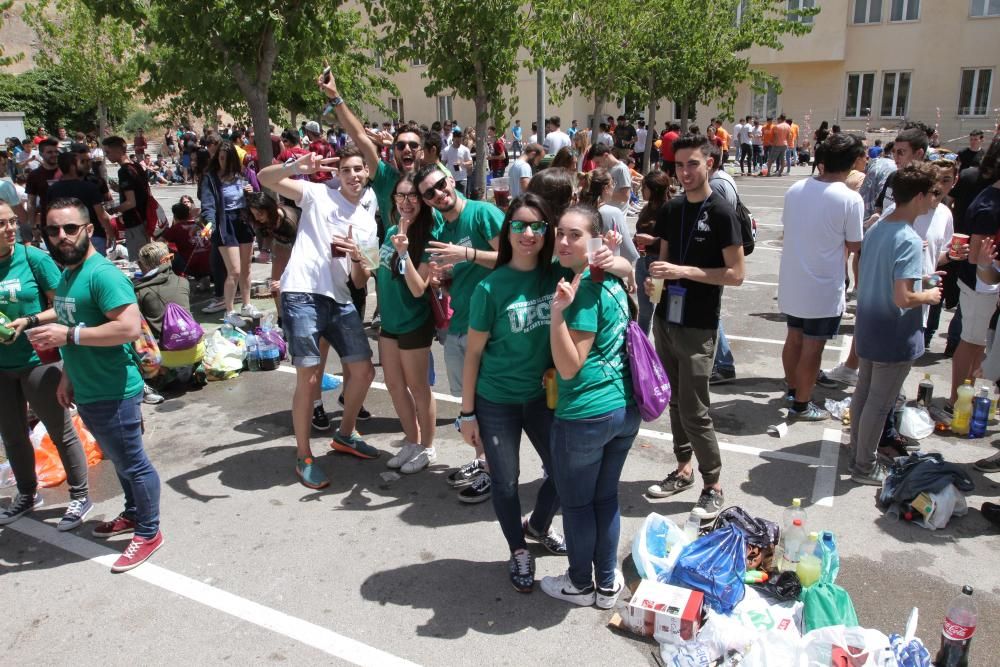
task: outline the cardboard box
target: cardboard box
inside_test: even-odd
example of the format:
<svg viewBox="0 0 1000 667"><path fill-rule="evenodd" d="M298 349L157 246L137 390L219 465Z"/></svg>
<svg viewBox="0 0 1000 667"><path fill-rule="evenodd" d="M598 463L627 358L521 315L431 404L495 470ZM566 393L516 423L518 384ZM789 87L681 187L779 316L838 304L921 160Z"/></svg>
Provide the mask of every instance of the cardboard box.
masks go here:
<svg viewBox="0 0 1000 667"><path fill-rule="evenodd" d="M624 620L626 627L635 633L643 636L654 637L659 641L677 642L690 640L695 637L701 625L703 598L703 593L679 587L648 580L642 580L625 609Z"/></svg>

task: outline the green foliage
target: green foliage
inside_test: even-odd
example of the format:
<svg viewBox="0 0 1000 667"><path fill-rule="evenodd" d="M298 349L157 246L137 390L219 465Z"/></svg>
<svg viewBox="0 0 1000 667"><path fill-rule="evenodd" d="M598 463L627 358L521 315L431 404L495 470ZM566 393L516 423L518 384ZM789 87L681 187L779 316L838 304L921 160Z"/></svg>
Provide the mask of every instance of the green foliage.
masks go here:
<svg viewBox="0 0 1000 667"><path fill-rule="evenodd" d="M23 112L26 132L32 135L39 125L53 132L60 127L66 127L70 132L77 131L89 132L96 130L95 120L97 112L96 105L80 102L85 98L74 82L66 79L61 69L48 66L39 66L18 75L0 73L0 111Z"/></svg>
<svg viewBox="0 0 1000 667"><path fill-rule="evenodd" d="M146 109L133 109L127 116L121 126L121 130L127 136L132 137L141 127L147 135L151 135L154 131L160 128L162 124L158 119L156 114Z"/></svg>

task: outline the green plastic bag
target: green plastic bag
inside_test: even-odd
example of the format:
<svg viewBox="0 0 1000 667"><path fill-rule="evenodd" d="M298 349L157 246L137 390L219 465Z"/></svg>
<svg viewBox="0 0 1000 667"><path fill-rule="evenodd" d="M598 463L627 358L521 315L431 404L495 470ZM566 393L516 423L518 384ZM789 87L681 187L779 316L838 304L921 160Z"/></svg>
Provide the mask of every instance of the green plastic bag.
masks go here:
<svg viewBox="0 0 1000 667"><path fill-rule="evenodd" d="M812 586L803 589L799 599L804 603L803 614L803 633L829 626L842 625L850 627L857 626L858 621L853 603L847 591L834 583L839 571L839 558L837 552L836 543L831 534L827 534L818 543L822 552L822 566L820 580Z"/></svg>

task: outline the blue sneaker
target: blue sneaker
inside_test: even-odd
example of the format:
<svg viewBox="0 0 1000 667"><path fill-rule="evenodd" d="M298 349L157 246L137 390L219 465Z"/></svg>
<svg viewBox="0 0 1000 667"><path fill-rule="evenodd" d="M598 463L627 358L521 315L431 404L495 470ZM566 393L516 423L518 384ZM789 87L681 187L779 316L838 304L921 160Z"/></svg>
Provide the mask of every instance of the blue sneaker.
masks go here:
<svg viewBox="0 0 1000 667"><path fill-rule="evenodd" d="M302 484L308 488L315 489L322 489L329 485L329 482L322 470L315 462L312 456L297 459L296 472Z"/></svg>
<svg viewBox="0 0 1000 667"><path fill-rule="evenodd" d="M339 452L353 455L363 459L374 459L380 457L380 451L364 441L357 432L353 432L348 437L336 432L330 445L333 450Z"/></svg>

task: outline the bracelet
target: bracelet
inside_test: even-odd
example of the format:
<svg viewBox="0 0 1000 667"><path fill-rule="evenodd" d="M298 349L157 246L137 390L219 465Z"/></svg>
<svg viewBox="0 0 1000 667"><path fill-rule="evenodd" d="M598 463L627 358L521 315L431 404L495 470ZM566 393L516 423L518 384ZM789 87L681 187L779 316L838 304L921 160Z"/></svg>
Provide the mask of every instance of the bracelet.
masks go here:
<svg viewBox="0 0 1000 667"><path fill-rule="evenodd" d="M404 261L408 259L409 259L408 251L405 251L397 256L400 261Z"/></svg>
<svg viewBox="0 0 1000 667"><path fill-rule="evenodd" d="M475 417L475 411L460 411L460 417Z"/></svg>
<svg viewBox="0 0 1000 667"><path fill-rule="evenodd" d="M355 258L351 257L351 262L354 263L361 263L362 261L363 260L357 259L353 259Z"/></svg>
<svg viewBox="0 0 1000 667"><path fill-rule="evenodd" d="M343 98L338 95L336 95L328 100L333 107L335 107L343 104L344 102Z"/></svg>
<svg viewBox="0 0 1000 667"><path fill-rule="evenodd" d="M33 314L27 317L28 325L27 323L27 328L33 328L39 324L39 320L38 316Z"/></svg>
<svg viewBox="0 0 1000 667"><path fill-rule="evenodd" d="M473 263L477 262L478 256L478 249L473 248L474 253L473 258Z"/></svg>
<svg viewBox="0 0 1000 667"><path fill-rule="evenodd" d="M462 415L457 419L461 422L467 422L476 421L477 419L475 414L470 414L472 415Z"/></svg>
<svg viewBox="0 0 1000 667"><path fill-rule="evenodd" d="M76 325L73 330L73 343L76 345L80 345L80 335L81 329L85 327L85 325L81 323Z"/></svg>
<svg viewBox="0 0 1000 667"><path fill-rule="evenodd" d="M71 329L67 329L65 344L68 346L74 345L74 329L70 328Z"/></svg>
<svg viewBox="0 0 1000 667"><path fill-rule="evenodd" d="M464 261L469 261L468 254L468 248L467 246L464 250Z"/></svg>

